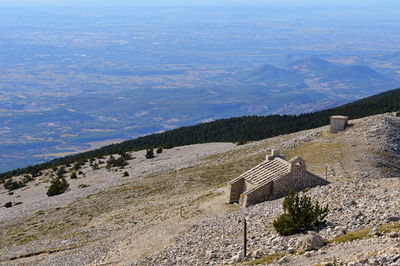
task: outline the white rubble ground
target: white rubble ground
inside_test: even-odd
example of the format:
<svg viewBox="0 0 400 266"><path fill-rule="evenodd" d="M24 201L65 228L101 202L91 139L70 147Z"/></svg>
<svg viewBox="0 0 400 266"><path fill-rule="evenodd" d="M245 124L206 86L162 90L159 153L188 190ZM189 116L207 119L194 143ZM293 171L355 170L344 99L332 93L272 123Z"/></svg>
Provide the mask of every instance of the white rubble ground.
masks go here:
<svg viewBox="0 0 400 266"><path fill-rule="evenodd" d="M135 265L210 265L233 264L242 260L242 225L240 220L246 217L248 221L248 246L249 254L246 260L250 260L273 254L285 254L275 264L300 265L312 265L320 263L324 265L400 265L400 237L394 233L383 233L376 229L378 225L388 223L400 223L400 174L399 170L400 146L400 119L391 114L383 114L350 121L353 126L336 135L352 143L358 143L353 150L356 159L349 163L353 172L328 169L328 180L336 180L327 186L313 188L305 193L323 204L329 204L330 213L327 217L328 222L327 226L316 231L318 241L311 241L317 243L363 228L371 228L371 238L339 244L331 243L320 248L318 244L313 244L314 249L298 256L291 253L304 247L304 237L315 237L302 234L285 237L279 235L272 229L272 220L281 213L282 199L267 202L198 222L182 235L170 246L155 255L140 261ZM167 150L153 160L145 160L143 151L132 154L136 159L129 161L129 166L117 172L102 169L94 171L87 167L84 171L87 177L76 180L68 180L71 184L71 191L53 198L48 198L45 194L47 183L41 183L36 186L32 183L29 187L17 190L14 195L9 195L4 189L0 190L0 203L11 201L20 201L24 203L9 209L0 208L0 223L38 211L65 205L73 200L154 174L200 165L207 156L228 151L244 151L235 153L236 159L241 156L245 158L250 153L265 156L265 147L283 150L325 140L322 135L327 131L327 126L255 142L242 146L236 146L231 143L212 143L186 146ZM107 246L108 240L82 248L78 253L56 254L46 261L46 265L86 263L95 262L98 258L105 257L113 247ZM91 186L79 190L78 185L83 183ZM124 171L129 171L129 177L121 176ZM376 152L385 155L376 157ZM257 148L261 145L265 146L261 149Z"/></svg>

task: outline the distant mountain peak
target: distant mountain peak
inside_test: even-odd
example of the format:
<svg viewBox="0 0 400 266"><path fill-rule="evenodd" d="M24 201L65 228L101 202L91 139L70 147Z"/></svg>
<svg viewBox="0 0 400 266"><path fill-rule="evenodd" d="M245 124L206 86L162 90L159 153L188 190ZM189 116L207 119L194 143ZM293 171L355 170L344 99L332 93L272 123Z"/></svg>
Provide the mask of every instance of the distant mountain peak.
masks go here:
<svg viewBox="0 0 400 266"><path fill-rule="evenodd" d="M337 84L341 84L340 89L352 89L353 91L361 89L364 90L375 90L380 87L392 88L396 87L400 84L393 79L378 72L369 67L360 65L346 65L334 63L318 58L304 58L306 59L299 60L287 66L285 69L302 75L306 79L312 79L327 84L328 87L334 88Z"/></svg>
<svg viewBox="0 0 400 266"><path fill-rule="evenodd" d="M307 58L299 60L296 61L288 65L288 66L284 68L290 70L295 70L301 67L313 67L311 68L318 67L331 67L329 68L336 66L336 64L330 62L325 60L313 57L310 58Z"/></svg>

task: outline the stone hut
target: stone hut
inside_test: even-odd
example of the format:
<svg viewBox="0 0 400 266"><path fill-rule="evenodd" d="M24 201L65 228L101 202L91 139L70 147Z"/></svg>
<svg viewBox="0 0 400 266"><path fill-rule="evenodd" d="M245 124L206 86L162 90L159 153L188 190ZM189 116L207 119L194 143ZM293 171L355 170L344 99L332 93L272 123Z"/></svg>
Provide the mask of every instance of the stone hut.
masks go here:
<svg viewBox="0 0 400 266"><path fill-rule="evenodd" d="M278 150L272 150L270 155L267 156L265 161L251 169L229 182L230 191L229 194L229 203L237 203L244 207L265 201L275 199L286 196L291 189L298 191L307 188L328 184L329 182L324 179L313 174L307 171L305 161L301 158L297 156L289 161L286 161L283 156L281 156Z"/></svg>
<svg viewBox="0 0 400 266"><path fill-rule="evenodd" d="M336 133L340 131L343 131L347 125L348 121L348 117L346 116L332 116L330 119L330 132L332 133Z"/></svg>

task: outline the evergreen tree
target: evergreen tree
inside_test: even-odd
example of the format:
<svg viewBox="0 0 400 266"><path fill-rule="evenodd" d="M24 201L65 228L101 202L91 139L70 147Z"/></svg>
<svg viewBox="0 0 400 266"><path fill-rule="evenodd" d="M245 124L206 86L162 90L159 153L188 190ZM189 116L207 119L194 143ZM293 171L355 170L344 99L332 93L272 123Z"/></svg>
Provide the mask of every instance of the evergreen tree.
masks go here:
<svg viewBox="0 0 400 266"><path fill-rule="evenodd" d="M311 200L311 198L305 195L300 196L292 189L285 198L283 203L283 207L284 213L276 218L273 222L273 226L278 233L282 235L290 235L312 229L313 227L317 227L325 224L326 222L325 218L328 213L328 206L322 207L320 206L317 200L314 204Z"/></svg>
<svg viewBox="0 0 400 266"><path fill-rule="evenodd" d="M21 181L14 181L11 179L8 180L3 184L4 188L5 188L10 191L15 190L19 188L23 187L26 185Z"/></svg>
<svg viewBox="0 0 400 266"><path fill-rule="evenodd" d="M66 172L66 170L65 166L61 166L57 171L57 173L56 173L58 178L62 178Z"/></svg>
<svg viewBox="0 0 400 266"><path fill-rule="evenodd" d="M151 149L147 149L146 152L145 158L146 157L148 159L154 158L155 157L154 154L154 150L152 147Z"/></svg>
<svg viewBox="0 0 400 266"><path fill-rule="evenodd" d="M56 178L51 181L51 184L46 194L50 197L53 196L62 194L68 190L69 186L69 185L65 179L63 178Z"/></svg>
<svg viewBox="0 0 400 266"><path fill-rule="evenodd" d="M71 179L77 179L78 177L76 172L74 171L73 171L70 176Z"/></svg>

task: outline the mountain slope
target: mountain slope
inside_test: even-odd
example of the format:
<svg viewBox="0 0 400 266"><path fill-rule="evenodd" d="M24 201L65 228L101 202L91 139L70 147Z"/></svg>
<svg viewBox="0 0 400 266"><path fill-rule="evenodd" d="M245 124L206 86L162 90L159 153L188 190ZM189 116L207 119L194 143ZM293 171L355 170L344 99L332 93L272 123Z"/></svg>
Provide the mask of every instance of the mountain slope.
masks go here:
<svg viewBox="0 0 400 266"><path fill-rule="evenodd" d="M338 92L345 93L348 95L364 95L369 92L373 92L377 93L383 89L388 88L398 87L399 81L379 73L369 67L358 65L350 66L331 63L327 61L315 58L307 58L309 59L300 60L287 66L285 69L303 75L305 82L311 89L315 87L317 88L334 89L336 93Z"/></svg>
<svg viewBox="0 0 400 266"><path fill-rule="evenodd" d="M244 75L245 79L250 82L260 82L266 84L272 88L276 87L287 88L293 88L300 89L305 88L304 79L303 75L289 70L278 68L268 64L266 64L261 67Z"/></svg>
<svg viewBox="0 0 400 266"><path fill-rule="evenodd" d="M339 114L343 115L347 115L352 119L383 113L396 111L400 110L400 89L396 89L347 104L339 107L312 113L297 115L286 115L252 116L224 119L212 122L186 127L176 129L162 133L149 135L117 144L110 145L99 149L57 159L41 164L0 174L0 179L3 180L12 176L21 174L30 173L36 174L41 170L65 164L70 164L78 161L82 161L101 156L152 147L156 147L166 145L175 146L211 142L235 142L242 139L247 140L258 140L274 136L295 132L302 130L314 128L328 124L330 116Z"/></svg>
<svg viewBox="0 0 400 266"><path fill-rule="evenodd" d="M18 201L23 203L8 209L0 207L0 264L93 265L105 264L140 265L196 265L234 263L242 247L242 224L238 224L238 219L248 217L250 260L283 252L293 265L314 265L325 260L333 260L339 257L347 263L354 252L363 256L375 250L387 250L389 260L397 250L388 250L399 238L389 238L390 231L385 231L384 236L350 242L353 251L347 253L343 245L334 244L338 237L351 238L343 232L368 232L374 227L396 225L388 224L394 217L400 217L398 179L388 177L380 172L392 166L379 164L380 159L398 160L398 146L400 119L392 114L384 114L350 121L353 126L338 134L330 134L325 127L283 135L239 146L227 143L212 143L177 147L166 151L151 160L144 159L144 151L131 153L135 158L123 169L113 168L108 170L103 167L94 171L88 162L81 168L85 175L73 180L67 178L71 185L71 190L61 195L49 198L45 194L45 189L48 184L50 169L23 188L14 191L15 195L10 195L0 188L0 202ZM286 237L279 237L271 226L272 221L281 211L282 199L262 203L252 207L238 210L236 206L224 204L227 198L227 182L262 161L270 148L279 148L288 159L296 155L305 158L309 171L328 178L332 185L314 188L307 192L313 198L330 205L329 224L317 233L333 242L311 256L291 254L301 240L302 234ZM130 172L128 177L123 177L123 171Z"/></svg>

